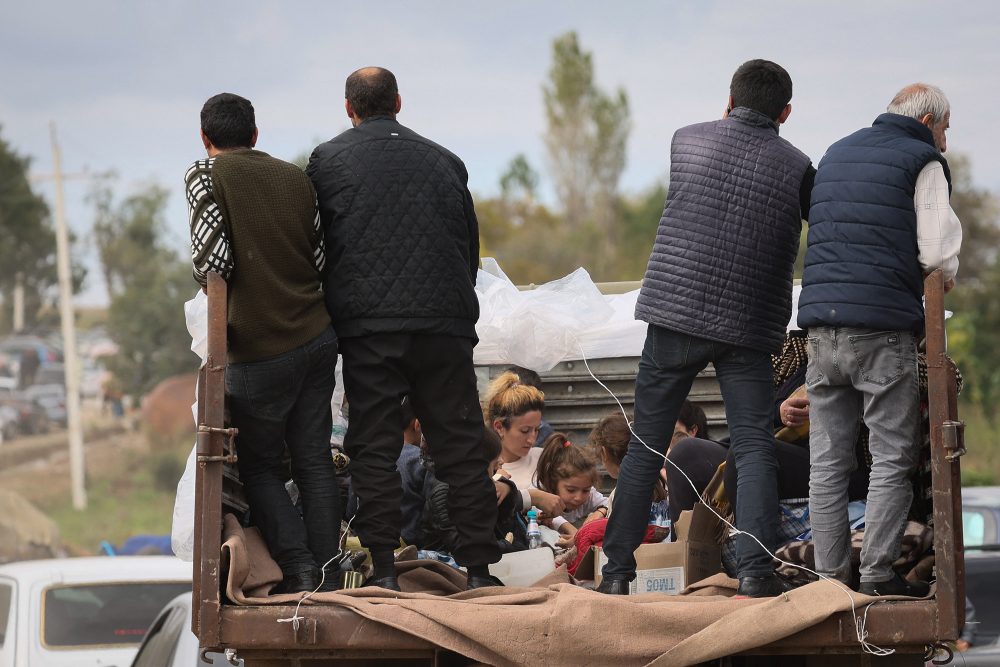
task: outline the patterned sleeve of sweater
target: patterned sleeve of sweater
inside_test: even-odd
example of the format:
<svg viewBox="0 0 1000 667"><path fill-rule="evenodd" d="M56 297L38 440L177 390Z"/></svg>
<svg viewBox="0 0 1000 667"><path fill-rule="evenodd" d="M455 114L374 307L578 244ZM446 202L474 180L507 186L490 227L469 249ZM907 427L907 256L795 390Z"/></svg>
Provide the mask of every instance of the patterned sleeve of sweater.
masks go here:
<svg viewBox="0 0 1000 667"><path fill-rule="evenodd" d="M196 161L185 174L185 186L189 215L193 272L195 280L204 287L207 283L207 273L214 270L227 280L235 266L223 218L213 195L211 172L215 157Z"/></svg>

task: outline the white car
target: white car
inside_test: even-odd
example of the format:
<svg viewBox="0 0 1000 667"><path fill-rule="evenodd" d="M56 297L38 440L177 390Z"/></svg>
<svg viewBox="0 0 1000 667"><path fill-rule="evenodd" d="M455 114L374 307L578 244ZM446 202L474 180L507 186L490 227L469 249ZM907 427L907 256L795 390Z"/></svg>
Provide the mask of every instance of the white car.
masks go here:
<svg viewBox="0 0 1000 667"><path fill-rule="evenodd" d="M191 607L193 595L189 592L178 596L166 606L152 623L134 660L131 667L212 667L243 666L243 661L239 659L230 660L220 653L209 651L204 659L198 644L198 639L191 629L192 623Z"/></svg>
<svg viewBox="0 0 1000 667"><path fill-rule="evenodd" d="M125 556L39 560L0 565L0 667L129 667L149 626L163 607L179 594L191 590L192 565L173 557L161 556Z"/></svg>

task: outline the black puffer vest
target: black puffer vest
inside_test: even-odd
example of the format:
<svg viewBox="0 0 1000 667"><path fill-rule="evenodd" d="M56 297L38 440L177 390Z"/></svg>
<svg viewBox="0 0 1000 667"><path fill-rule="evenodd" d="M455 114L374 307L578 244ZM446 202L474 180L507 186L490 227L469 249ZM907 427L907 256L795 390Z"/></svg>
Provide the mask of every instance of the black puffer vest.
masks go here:
<svg viewBox="0 0 1000 667"><path fill-rule="evenodd" d="M694 336L773 353L780 349L791 313L792 272L801 230L801 185L811 160L777 134L777 125L763 115L747 108L736 108L727 119L689 126L676 131L672 143L669 191L636 309L636 318L655 325Z"/></svg>

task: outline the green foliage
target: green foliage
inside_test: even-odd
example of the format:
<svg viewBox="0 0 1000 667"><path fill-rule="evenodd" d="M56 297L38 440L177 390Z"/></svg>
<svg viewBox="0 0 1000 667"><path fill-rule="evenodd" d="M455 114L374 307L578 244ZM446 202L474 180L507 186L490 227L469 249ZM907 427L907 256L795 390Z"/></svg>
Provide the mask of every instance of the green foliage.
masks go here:
<svg viewBox="0 0 1000 667"><path fill-rule="evenodd" d="M175 251L166 244L163 214L167 193L163 188L152 186L117 203L109 189L98 190L92 197L98 214L94 227L103 272L111 301L108 313L108 330L119 347L119 353L108 361L108 367L116 377L126 393L141 396L166 377L196 369L196 360L190 351L190 337L186 330L182 304L189 299L196 288L189 264L179 259Z"/></svg>
<svg viewBox="0 0 1000 667"><path fill-rule="evenodd" d="M627 137L631 128L627 95L622 88L609 95L595 86L592 54L583 50L575 32L569 32L553 42L553 59L548 82L543 88L547 125L545 139L551 165L551 173L565 223L590 252L586 254L587 266L602 274L611 272L619 249L621 213L618 190L619 181L625 166Z"/></svg>
<svg viewBox="0 0 1000 667"><path fill-rule="evenodd" d="M500 182L501 195L506 200L521 200L534 201L539 181L539 176L523 154L519 154L510 161L507 169L501 177Z"/></svg>
<svg viewBox="0 0 1000 667"><path fill-rule="evenodd" d="M0 137L0 292L3 302L5 328L9 328L12 318L13 292L19 273L23 281L26 305L25 316L27 325L35 324L40 309L55 298L53 288L57 283L55 234L49 219L49 210L44 199L33 191L28 180L29 159L16 153L8 143Z"/></svg>

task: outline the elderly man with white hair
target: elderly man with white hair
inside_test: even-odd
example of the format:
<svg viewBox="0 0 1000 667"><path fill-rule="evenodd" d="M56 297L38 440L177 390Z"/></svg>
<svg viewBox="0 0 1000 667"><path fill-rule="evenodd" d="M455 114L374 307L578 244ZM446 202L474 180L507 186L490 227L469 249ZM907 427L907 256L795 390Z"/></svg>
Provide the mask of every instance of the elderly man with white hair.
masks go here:
<svg viewBox="0 0 1000 667"><path fill-rule="evenodd" d="M950 173L944 155L950 112L948 100L939 88L917 82L902 89L871 127L862 129L832 145L818 167L812 199L803 285L798 307L798 326L808 330L807 386L810 424L810 509L817 571L846 583L852 580L847 505L847 481L855 465L854 444L862 417L869 430L872 462L858 592L871 595L926 596L928 584L904 581L893 569L912 497L910 477L917 463L919 419L916 354L924 323L923 276L936 269L943 269L947 289L953 287L962 235L961 226L950 205Z"/></svg>

